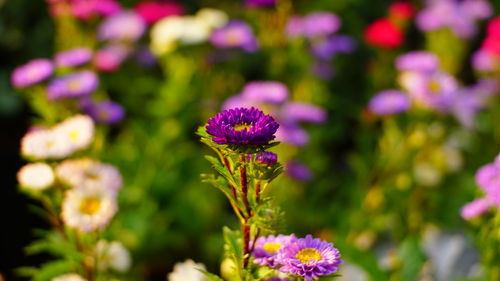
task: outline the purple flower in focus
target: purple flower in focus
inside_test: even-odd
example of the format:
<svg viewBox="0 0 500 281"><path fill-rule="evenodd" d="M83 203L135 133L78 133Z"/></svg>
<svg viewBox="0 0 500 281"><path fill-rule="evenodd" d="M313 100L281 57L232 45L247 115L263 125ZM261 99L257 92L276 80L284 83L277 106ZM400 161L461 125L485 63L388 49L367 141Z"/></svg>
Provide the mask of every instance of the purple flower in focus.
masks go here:
<svg viewBox="0 0 500 281"><path fill-rule="evenodd" d="M86 96L90 94L96 90L99 84L98 76L94 72L88 71L79 71L66 75L58 77L54 79L48 84L47 89L47 97L49 100L53 100L65 98L78 98Z"/></svg>
<svg viewBox="0 0 500 281"><path fill-rule="evenodd" d="M277 0L245 0L245 5L249 7L266 7L273 6L275 5Z"/></svg>
<svg viewBox="0 0 500 281"><path fill-rule="evenodd" d="M381 92L376 95L371 99L368 107L372 113L379 115L390 115L400 113L405 111L409 109L410 105L410 101L408 97L404 92L398 90L394 90L386 90Z"/></svg>
<svg viewBox="0 0 500 281"><path fill-rule="evenodd" d="M256 156L255 161L260 164L263 165L271 166L276 164L278 159L278 158L277 154L270 152L263 152L256 154Z"/></svg>
<svg viewBox="0 0 500 281"><path fill-rule="evenodd" d="M482 214L488 211L492 204L487 198L479 198L463 206L460 212L461 216L465 219L469 220L481 215Z"/></svg>
<svg viewBox="0 0 500 281"><path fill-rule="evenodd" d="M225 110L209 120L206 126L206 132L214 137L211 139L218 144L252 145L262 145L267 143L275 138L275 133L279 126L277 122L274 121L273 117L266 115L260 110L253 107L251 108L240 108Z"/></svg>
<svg viewBox="0 0 500 281"><path fill-rule="evenodd" d="M241 94L243 98L259 103L266 103L279 104L284 102L288 97L288 90L286 86L281 82L269 81L254 81L246 84Z"/></svg>
<svg viewBox="0 0 500 281"><path fill-rule="evenodd" d="M128 11L130 12L123 12L116 14L112 15L104 20L98 28L98 36L101 41L108 41L106 40L115 41L137 41L144 33L146 29L146 24L142 18L138 14Z"/></svg>
<svg viewBox="0 0 500 281"><path fill-rule="evenodd" d="M295 242L298 239L293 235L281 235L276 236L272 235L265 237L259 237L256 242L255 248L251 255L255 258L253 263L263 266L268 266L272 268L277 266L276 258L276 254L281 248L286 247L290 244Z"/></svg>
<svg viewBox="0 0 500 281"><path fill-rule="evenodd" d="M107 124L113 124L117 123L123 119L125 115L124 108L119 104L115 102L107 100L107 101L94 102L92 101L86 101L81 103L81 107L85 113L91 116L96 123Z"/></svg>
<svg viewBox="0 0 500 281"><path fill-rule="evenodd" d="M355 46L355 42L350 36L340 35L336 35L325 39L317 41L318 42L313 42L312 48L312 52L316 58L324 60L331 60L336 54L341 53L350 53L354 50Z"/></svg>
<svg viewBox="0 0 500 281"><path fill-rule="evenodd" d="M333 274L333 273L337 272L338 268L342 263L340 253L333 245L334 244L315 238L308 234L305 238L300 238L280 249L277 254L277 260L280 265L283 265L278 269L282 272L295 275L302 276L308 281L319 278L320 276Z"/></svg>
<svg viewBox="0 0 500 281"><path fill-rule="evenodd" d="M283 119L290 120L296 122L301 122L322 123L327 119L327 115L326 111L321 108L311 104L300 102L289 102L283 105L282 111Z"/></svg>
<svg viewBox="0 0 500 281"><path fill-rule="evenodd" d="M439 61L437 57L433 53L429 52L421 51L412 51L414 52L409 52L398 57L397 58L395 63L398 70L403 71L415 71L432 72L437 70L439 65Z"/></svg>
<svg viewBox="0 0 500 281"><path fill-rule="evenodd" d="M92 58L92 52L89 48L85 47L76 48L61 52L55 55L54 59L56 66L67 67L77 67L89 62Z"/></svg>
<svg viewBox="0 0 500 281"><path fill-rule="evenodd" d="M93 63L96 68L101 71L106 72L112 72L117 70L121 65L130 53L130 49L123 45L119 44L113 44L105 46L96 52Z"/></svg>
<svg viewBox="0 0 500 281"><path fill-rule="evenodd" d="M287 161L285 169L285 173L292 178L299 181L306 182L304 181L309 181L312 177L311 171L303 164L297 161Z"/></svg>
<svg viewBox="0 0 500 281"><path fill-rule="evenodd" d="M257 39L256 39L250 26L244 22L239 20L233 20L224 26L213 31L210 40L213 45L220 48L241 48L247 52L253 52L257 50L258 46Z"/></svg>
<svg viewBox="0 0 500 281"><path fill-rule="evenodd" d="M35 59L31 61L14 69L11 76L11 82L13 86L20 88L30 86L38 83L43 81L52 75L54 71L54 67L51 61L47 59Z"/></svg>

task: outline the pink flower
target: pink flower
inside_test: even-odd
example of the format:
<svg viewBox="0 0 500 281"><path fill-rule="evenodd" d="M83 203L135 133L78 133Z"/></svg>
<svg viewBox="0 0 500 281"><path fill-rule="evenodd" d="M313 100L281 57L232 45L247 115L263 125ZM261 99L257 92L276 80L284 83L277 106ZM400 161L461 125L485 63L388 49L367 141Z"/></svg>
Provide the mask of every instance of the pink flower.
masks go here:
<svg viewBox="0 0 500 281"><path fill-rule="evenodd" d="M181 4L174 2L155 2L149 1L145 2L138 3L135 7L136 12L143 18L146 23L151 24L156 22L165 17L176 15L183 15L183 8Z"/></svg>

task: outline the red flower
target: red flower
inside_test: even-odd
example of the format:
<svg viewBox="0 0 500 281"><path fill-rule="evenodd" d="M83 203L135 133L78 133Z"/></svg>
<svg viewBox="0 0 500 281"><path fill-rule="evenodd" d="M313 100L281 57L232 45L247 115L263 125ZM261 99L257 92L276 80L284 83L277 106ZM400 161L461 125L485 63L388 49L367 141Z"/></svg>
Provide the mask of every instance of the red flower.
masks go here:
<svg viewBox="0 0 500 281"><path fill-rule="evenodd" d="M172 2L154 2L148 1L146 2L142 2L137 4L135 8L136 12L149 24L152 24L156 22L165 17L176 15L183 15L183 8L180 3Z"/></svg>
<svg viewBox="0 0 500 281"><path fill-rule="evenodd" d="M389 6L389 17L391 18L407 20L411 19L414 15L415 13L415 9L411 2L406 2L400 1L402 2L396 2Z"/></svg>
<svg viewBox="0 0 500 281"><path fill-rule="evenodd" d="M373 46L390 49L395 48L399 46L403 43L403 34L401 30L391 22L387 19L379 19L372 23L365 29L364 36L365 40L369 44Z"/></svg>

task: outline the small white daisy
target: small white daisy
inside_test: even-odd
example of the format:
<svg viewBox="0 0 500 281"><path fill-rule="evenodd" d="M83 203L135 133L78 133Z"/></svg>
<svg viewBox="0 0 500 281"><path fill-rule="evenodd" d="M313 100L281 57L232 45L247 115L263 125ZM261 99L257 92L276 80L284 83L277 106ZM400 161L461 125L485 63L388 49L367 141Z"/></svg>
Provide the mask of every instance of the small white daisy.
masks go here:
<svg viewBox="0 0 500 281"><path fill-rule="evenodd" d="M122 273L127 271L130 267L131 263L131 259L130 255L128 251L120 242L116 241L109 242L105 240L99 240L96 245L97 263L97 267L102 270L109 268L117 271Z"/></svg>
<svg viewBox="0 0 500 281"><path fill-rule="evenodd" d="M88 281L80 276L80 275L73 273L69 274L65 274L54 278L50 281Z"/></svg>
<svg viewBox="0 0 500 281"><path fill-rule="evenodd" d="M62 181L73 187L76 187L90 185L97 185L116 193L122 186L122 177L118 169L111 165L102 163L89 158L81 158L79 159L69 159L62 162L56 167L56 173L58 178Z"/></svg>
<svg viewBox="0 0 500 281"><path fill-rule="evenodd" d="M52 168L48 165L44 163L32 163L24 166L18 171L17 176L18 181L21 186L22 187L33 190L43 190L49 187L53 184L54 180L54 174Z"/></svg>
<svg viewBox="0 0 500 281"><path fill-rule="evenodd" d="M30 158L39 159L46 159L51 158L58 159L66 157L73 153L73 148L72 146L63 135L57 133L50 129L36 129L29 132L22 138L21 143L21 150L23 155Z"/></svg>
<svg viewBox="0 0 500 281"><path fill-rule="evenodd" d="M208 281L208 278L203 275L198 269L206 270L204 265L200 263L195 263L193 260L189 259L184 262L175 264L173 272L169 273L167 277L168 281Z"/></svg>
<svg viewBox="0 0 500 281"><path fill-rule="evenodd" d="M93 139L94 135L94 123L90 116L84 115L77 115L67 119L53 128L56 133L64 136L72 146L74 151L79 150L85 149L89 147Z"/></svg>
<svg viewBox="0 0 500 281"><path fill-rule="evenodd" d="M83 186L67 191L62 205L62 219L68 226L84 232L89 232L102 229L106 226L117 211L117 204L114 194L99 186L93 185Z"/></svg>

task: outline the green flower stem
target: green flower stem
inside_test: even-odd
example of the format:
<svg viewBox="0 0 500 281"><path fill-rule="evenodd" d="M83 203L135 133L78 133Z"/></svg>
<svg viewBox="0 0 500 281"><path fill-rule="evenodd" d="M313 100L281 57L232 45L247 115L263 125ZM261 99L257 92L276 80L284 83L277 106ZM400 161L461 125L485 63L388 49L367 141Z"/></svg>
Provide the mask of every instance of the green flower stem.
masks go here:
<svg viewBox="0 0 500 281"><path fill-rule="evenodd" d="M250 240L250 231L251 229L248 223L249 219L253 216L248 200L248 182L246 170L245 155L240 153L239 157L240 167L239 166L240 176L241 189L242 195L242 200L244 204L247 213L247 217L246 217L242 226L243 238L243 255L244 259L243 264L243 269L247 269L251 253L249 248Z"/></svg>
<svg viewBox="0 0 500 281"><path fill-rule="evenodd" d="M228 160L225 156L223 151L219 152L221 153L224 165L228 171L231 175L235 175L234 174L231 168ZM235 200L237 201L237 195L235 187L233 185L229 184L232 194Z"/></svg>
<svg viewBox="0 0 500 281"><path fill-rule="evenodd" d="M255 180L255 193L256 203L258 204L260 200L261 186L260 180Z"/></svg>

